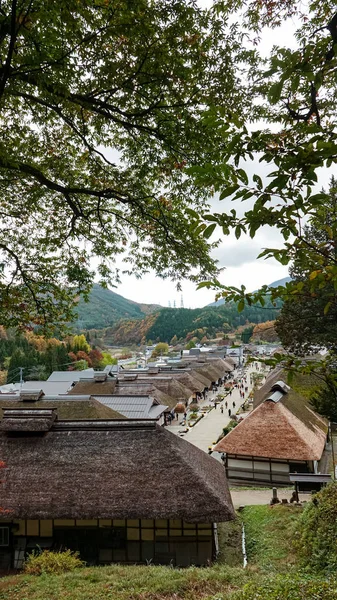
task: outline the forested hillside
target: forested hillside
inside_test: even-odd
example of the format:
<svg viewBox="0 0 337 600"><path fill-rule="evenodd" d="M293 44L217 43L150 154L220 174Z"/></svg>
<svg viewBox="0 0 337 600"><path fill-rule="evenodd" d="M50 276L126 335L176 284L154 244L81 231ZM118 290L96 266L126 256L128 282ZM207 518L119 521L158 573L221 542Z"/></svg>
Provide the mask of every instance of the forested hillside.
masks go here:
<svg viewBox="0 0 337 600"><path fill-rule="evenodd" d="M170 342L175 335L178 340L186 340L196 337L201 340L206 336L212 337L219 331L226 333L248 322L256 324L275 319L280 310L267 302L264 307L258 305L246 307L240 314L235 303L212 307L207 307L194 309L178 308L180 309L163 308L141 320L129 320L119 323L113 328L106 330L106 337L110 343L125 345L132 343L140 343L146 340Z"/></svg>
<svg viewBox="0 0 337 600"><path fill-rule="evenodd" d="M74 325L79 329L92 329L110 327L122 319L139 319L150 313L159 309L159 305L147 304L140 304L127 299L120 295L110 290L94 284L89 296L89 301L85 302L81 297L77 308L78 318Z"/></svg>

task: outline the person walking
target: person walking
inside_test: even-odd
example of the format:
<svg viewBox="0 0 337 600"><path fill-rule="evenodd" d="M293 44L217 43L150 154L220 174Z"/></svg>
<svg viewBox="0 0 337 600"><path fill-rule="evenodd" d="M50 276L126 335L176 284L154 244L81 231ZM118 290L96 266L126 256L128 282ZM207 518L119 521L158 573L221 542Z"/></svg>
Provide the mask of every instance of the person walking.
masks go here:
<svg viewBox="0 0 337 600"><path fill-rule="evenodd" d="M223 414L224 410L224 408L222 404L220 410L221 410L221 414Z"/></svg>
<svg viewBox="0 0 337 600"><path fill-rule="evenodd" d="M229 402L225 401L225 406L227 410L228 404L228 403Z"/></svg>
<svg viewBox="0 0 337 600"><path fill-rule="evenodd" d="M233 410L235 407L236 406L234 400L233 402Z"/></svg>
<svg viewBox="0 0 337 600"><path fill-rule="evenodd" d="M231 409L228 409L228 415L230 418L231 414Z"/></svg>

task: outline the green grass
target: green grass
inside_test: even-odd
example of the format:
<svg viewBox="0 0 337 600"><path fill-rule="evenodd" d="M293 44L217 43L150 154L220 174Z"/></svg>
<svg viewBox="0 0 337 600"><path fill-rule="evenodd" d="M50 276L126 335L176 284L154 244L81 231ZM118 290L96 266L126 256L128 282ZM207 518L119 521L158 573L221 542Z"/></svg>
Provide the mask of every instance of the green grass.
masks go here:
<svg viewBox="0 0 337 600"><path fill-rule="evenodd" d="M258 565L261 570L268 570L268 572L279 572L285 570L295 563L296 560L295 551L293 547L293 540L295 525L301 512L301 508L289 505L285 506L279 505L271 506L256 506L246 507L242 512L242 518L244 523L246 535L246 547L248 560L250 564Z"/></svg>
<svg viewBox="0 0 337 600"><path fill-rule="evenodd" d="M118 566L84 568L61 575L45 575L39 576L17 575L0 579L0 600L270 600L337 600L337 580L301 572L296 564L296 556L291 544L293 529L301 511L294 507L277 506L272 508L265 506L246 507L240 516L245 524L248 555L248 569L242 569L241 547L241 520L219 526L220 555L218 563L208 568L173 569L169 567L151 566Z"/></svg>

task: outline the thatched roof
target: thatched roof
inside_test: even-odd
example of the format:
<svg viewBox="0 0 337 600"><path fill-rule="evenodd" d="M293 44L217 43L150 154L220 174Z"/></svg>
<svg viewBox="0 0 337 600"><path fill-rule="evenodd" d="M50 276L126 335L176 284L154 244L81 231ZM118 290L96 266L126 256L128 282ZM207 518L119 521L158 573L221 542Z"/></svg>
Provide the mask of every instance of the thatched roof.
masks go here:
<svg viewBox="0 0 337 600"><path fill-rule="evenodd" d="M183 372L174 374L175 379L181 383L194 393L197 392L203 392L204 388L209 386L203 384L197 376L196 378L194 371L190 370L192 371L187 372Z"/></svg>
<svg viewBox="0 0 337 600"><path fill-rule="evenodd" d="M229 520L235 517L223 467L218 462L193 445L152 422L127 421L56 421L48 433L33 435L12 435L0 431L0 455L6 466L2 473L1 504L11 511L11 518L45 519L50 518L180 518L190 522L216 522Z"/></svg>
<svg viewBox="0 0 337 600"><path fill-rule="evenodd" d="M268 400L263 402L256 408L240 423L215 446L214 451L240 455L291 460L320 460L325 446L326 438L326 422L307 408L307 422L311 420L311 426L301 420L288 409L283 398L278 401Z"/></svg>
<svg viewBox="0 0 337 600"><path fill-rule="evenodd" d="M172 376L159 376L147 377L143 377L139 378L139 382L145 381L152 382L155 387L169 396L174 399L176 404L179 400L183 400L187 401L193 394L193 390L190 389L176 378Z"/></svg>
<svg viewBox="0 0 337 600"><path fill-rule="evenodd" d="M42 409L57 409L58 418L64 420L107 419L122 419L126 417L93 399L71 399L67 397L61 399L58 397L52 400L43 399L35 402L24 402L13 399L7 396L7 400L0 397L0 421L2 418L4 408L26 409L30 408L35 410Z"/></svg>
<svg viewBox="0 0 337 600"><path fill-rule="evenodd" d="M207 377L196 369L193 369L193 377L195 378L202 383L203 387L204 388L208 388L211 386L212 382L211 378L209 376Z"/></svg>
<svg viewBox="0 0 337 600"><path fill-rule="evenodd" d="M327 434L327 424L326 420L313 411L308 398L304 394L310 390L313 386L317 385L318 381L314 374L310 375L302 375L298 374L294 376L294 381L286 394L282 397L282 404L287 408L313 432L318 428ZM266 400L273 386L280 380L286 381L286 374L283 369L277 368L269 374L264 385L254 394L254 407L259 405ZM296 385L305 393L300 393L294 390Z"/></svg>
<svg viewBox="0 0 337 600"><path fill-rule="evenodd" d="M116 387L117 380L113 378L102 381L96 381L93 379L81 380L76 383L68 392L69 395L78 395L82 394L87 395L106 395L113 394Z"/></svg>
<svg viewBox="0 0 337 600"><path fill-rule="evenodd" d="M213 382L216 382L221 376L222 378L222 374L216 366L209 362L209 363L204 364L196 365L195 370L205 376Z"/></svg>

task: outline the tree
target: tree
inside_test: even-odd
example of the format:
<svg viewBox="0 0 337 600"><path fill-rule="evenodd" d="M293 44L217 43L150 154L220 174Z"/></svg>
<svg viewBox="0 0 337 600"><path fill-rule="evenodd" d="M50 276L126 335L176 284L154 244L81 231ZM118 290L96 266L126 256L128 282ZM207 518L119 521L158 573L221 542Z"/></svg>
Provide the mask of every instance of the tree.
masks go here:
<svg viewBox="0 0 337 600"><path fill-rule="evenodd" d="M188 350L192 349L196 347L196 345L195 341L191 340L186 344L185 349Z"/></svg>
<svg viewBox="0 0 337 600"><path fill-rule="evenodd" d="M253 341L275 342L279 339L278 334L275 328L275 321L267 321L256 325L253 329L252 335L253 337Z"/></svg>
<svg viewBox="0 0 337 600"><path fill-rule="evenodd" d="M29 369L27 374L25 374L25 380L46 381L48 378L49 374L45 365L40 364L35 366L34 366Z"/></svg>
<svg viewBox="0 0 337 600"><path fill-rule="evenodd" d="M194 169L202 169L205 164L216 164L223 151L222 133L228 121L249 103L243 90L240 67L247 52L242 49L243 34L235 24L227 25L232 6L217 10L202 10L194 0L145 0L98 3L94 0L46 2L39 0L4 0L1 5L0 34L2 61L0 70L1 130L0 160L1 226L0 246L2 265L0 285L1 301L0 321L6 325L39 325L48 331L57 323L59 328L71 320L76 293L87 294L94 275L89 262L91 255L99 256L98 272L102 281L119 280L121 267L114 262L121 255L125 257L125 271L140 274L152 267L162 277L201 279L216 274L215 262L209 257L210 237L214 228L201 222L200 213L206 206L208 191L196 187ZM212 110L211 106L220 107L221 117Z"/></svg>
<svg viewBox="0 0 337 600"><path fill-rule="evenodd" d="M289 295L284 303L279 317L276 322L276 329L281 339L283 346L291 351L302 355L313 350L324 347L331 349L335 354L337 350L337 290L333 280L329 276L330 269L334 267L337 256L337 180L331 178L328 201L324 206L319 206L304 228L303 234L304 244L298 245L297 250L290 273L300 292L294 295ZM313 292L310 284L314 279L318 284ZM307 247L312 248L311 252L307 252Z"/></svg>
<svg viewBox="0 0 337 600"><path fill-rule="evenodd" d="M253 238L263 225L271 226L280 232L284 240L281 248L265 248L259 257L272 257L284 265L291 263L300 248L315 256L322 253L319 244L312 247L304 235L303 218L312 215L328 201L329 194L315 191L320 167L332 167L337 161L337 137L335 120L337 91L336 68L337 17L335 4L327 1L309 2L305 9L302 2L251 0L246 3L247 9L242 19L242 27L250 26L256 42L263 27L276 28L288 17L296 14L298 26L294 41L298 45L294 50L284 47L275 47L266 61L261 60L251 64L248 81L251 102L250 127L247 121L229 126L223 140L227 150L227 161L232 160L232 166L227 168L222 183L220 177L214 182L211 167L199 176L199 185L206 185L220 193L220 199L231 198L233 209L229 211L204 215L205 222L220 226L225 236L233 230L238 239L245 233ZM258 302L264 304L267 293L273 302L277 298L285 299L290 295L301 294L301 282L291 282L285 286L270 289L266 286L249 295L244 286L240 288L221 286L217 280L200 284L221 290L228 300L236 300L240 311L247 304ZM263 179L257 172L252 177L244 170L245 160L259 157L259 161L268 173ZM337 262L336 256L330 266L323 269L322 276L334 285L337 279ZM313 295L319 289L323 280L307 273L308 287ZM242 216L235 208L235 202L250 201L251 205ZM226 2L218 2L220 9L225 6Z"/></svg>
<svg viewBox="0 0 337 600"><path fill-rule="evenodd" d="M155 347L153 351L152 352L151 358L156 358L160 356L165 355L167 354L169 350L169 346L168 344L163 342L159 342Z"/></svg>
<svg viewBox="0 0 337 600"><path fill-rule="evenodd" d="M178 339L176 335L174 335L171 340L170 343L171 346L176 346L178 342Z"/></svg>

